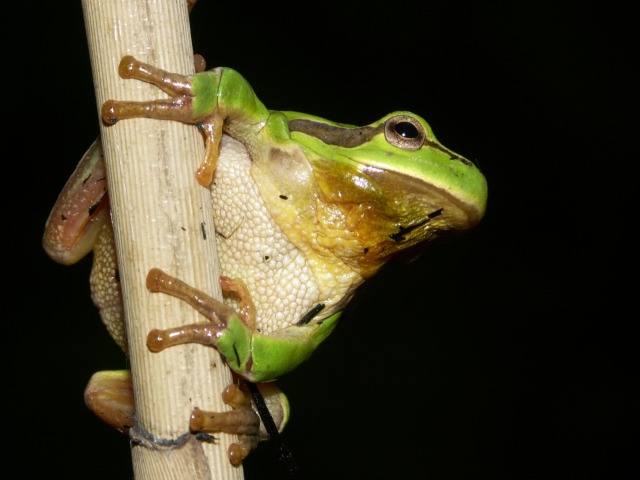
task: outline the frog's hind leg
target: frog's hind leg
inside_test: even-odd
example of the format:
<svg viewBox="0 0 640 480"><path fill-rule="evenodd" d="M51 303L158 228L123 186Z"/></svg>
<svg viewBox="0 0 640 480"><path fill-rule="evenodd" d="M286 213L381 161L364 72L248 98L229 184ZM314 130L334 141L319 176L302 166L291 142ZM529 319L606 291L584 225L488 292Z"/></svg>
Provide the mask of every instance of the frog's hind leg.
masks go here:
<svg viewBox="0 0 640 480"><path fill-rule="evenodd" d="M228 455L231 463L236 466L241 464L251 451L256 448L261 437L260 419L253 409L249 396L245 393L234 383L225 388L222 394L223 402L233 408L231 411L221 412L209 412L195 408L192 413L189 426L192 432L215 433L220 432L238 435L238 442L233 443L229 446Z"/></svg>
<svg viewBox="0 0 640 480"><path fill-rule="evenodd" d="M224 403L230 406L233 410L222 412L211 412L194 408L189 422L190 430L194 433L225 433L238 435L238 441L231 444L228 450L229 461L234 465L239 465L258 444L259 440L266 439L260 428L260 419L253 409L249 397L233 383L223 391L222 396ZM135 403L131 375L128 370L98 372L92 376L85 390L85 402L88 408L109 425L128 436L131 429L135 427ZM212 436L203 436L202 439L207 440Z"/></svg>
<svg viewBox="0 0 640 480"><path fill-rule="evenodd" d="M135 407L131 375L128 370L120 370L116 371L103 371L95 373L91 378L84 392L85 405L105 422L122 433L128 434L134 423L134 417Z"/></svg>

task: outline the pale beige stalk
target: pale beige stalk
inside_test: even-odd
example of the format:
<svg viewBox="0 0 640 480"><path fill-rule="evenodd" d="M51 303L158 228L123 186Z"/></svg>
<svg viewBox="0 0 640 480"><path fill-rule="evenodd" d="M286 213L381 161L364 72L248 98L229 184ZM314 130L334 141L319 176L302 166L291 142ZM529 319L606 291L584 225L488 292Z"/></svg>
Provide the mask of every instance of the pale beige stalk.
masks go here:
<svg viewBox="0 0 640 480"><path fill-rule="evenodd" d="M216 445L200 443L189 434L188 421L193 407L216 411L229 410L221 401L220 392L232 379L215 349L197 345L178 346L159 353L151 353L146 346L147 331L203 321L195 311L175 298L148 292L145 285L146 273L153 267L158 267L219 298L218 270L215 257L215 235L209 191L196 183L194 173L204 155L203 142L195 127L166 121L135 119L122 121L111 127L101 125L123 294L137 411L134 443L131 449L136 480L187 479L243 479L242 469L232 467L227 457L227 448L234 438L220 433ZM147 100L166 96L159 89L138 81L121 79L117 72L119 60L126 54L169 71L192 73L194 69L186 0L82 0L91 58L98 110L106 99Z"/></svg>

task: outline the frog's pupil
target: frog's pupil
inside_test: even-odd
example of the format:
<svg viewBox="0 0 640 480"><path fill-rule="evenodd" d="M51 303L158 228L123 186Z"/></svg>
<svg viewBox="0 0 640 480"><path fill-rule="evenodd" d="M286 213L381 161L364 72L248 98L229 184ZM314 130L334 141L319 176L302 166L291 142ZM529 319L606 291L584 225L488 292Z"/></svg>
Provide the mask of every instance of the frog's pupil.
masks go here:
<svg viewBox="0 0 640 480"><path fill-rule="evenodd" d="M394 127L397 133L404 138L414 138L418 137L418 131L416 127L412 123L408 122L400 122Z"/></svg>

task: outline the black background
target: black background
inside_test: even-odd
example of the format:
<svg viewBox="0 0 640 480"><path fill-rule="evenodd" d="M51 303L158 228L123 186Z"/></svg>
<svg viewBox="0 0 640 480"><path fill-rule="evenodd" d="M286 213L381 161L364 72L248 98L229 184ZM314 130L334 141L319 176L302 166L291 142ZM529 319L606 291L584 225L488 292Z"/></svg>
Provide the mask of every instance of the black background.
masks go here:
<svg viewBox="0 0 640 480"><path fill-rule="evenodd" d="M336 331L311 360L279 382L292 402L292 419L283 436L307 478L373 478L490 479L615 478L627 467L638 473L637 452L628 441L638 404L632 401L632 359L637 348L634 229L637 223L636 130L637 45L631 36L638 18L602 2L391 2L386 4L337 2L249 4L200 1L192 15L194 47L212 65L232 66L244 74L268 108L300 111L346 123L366 124L395 109L413 110L428 119L443 144L477 161L488 180L490 196L486 217L476 231L432 250L407 266L391 266L361 291ZM126 361L101 326L88 294L89 259L73 267L61 267L47 258L40 246L44 223L59 191L87 146L99 132L80 0L69 2L16 2L5 8L5 22L16 30L4 43L3 86L5 163L13 166L5 180L10 272L4 348L11 421L4 433L11 463L21 474L103 479L132 477L128 441L85 410L81 392L93 371L126 367ZM274 451L264 444L245 463L246 478L281 478Z"/></svg>

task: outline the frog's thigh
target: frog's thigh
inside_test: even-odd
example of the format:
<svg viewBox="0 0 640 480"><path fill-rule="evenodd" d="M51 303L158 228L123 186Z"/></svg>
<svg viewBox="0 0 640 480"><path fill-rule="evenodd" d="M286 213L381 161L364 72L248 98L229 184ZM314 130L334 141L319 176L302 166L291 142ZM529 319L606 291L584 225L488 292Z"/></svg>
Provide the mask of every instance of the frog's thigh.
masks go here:
<svg viewBox="0 0 640 480"><path fill-rule="evenodd" d="M105 422L123 433L127 434L134 423L134 415L135 409L131 373L127 370L120 370L116 371L103 371L95 373L91 378L85 390L84 395L86 406Z"/></svg>

